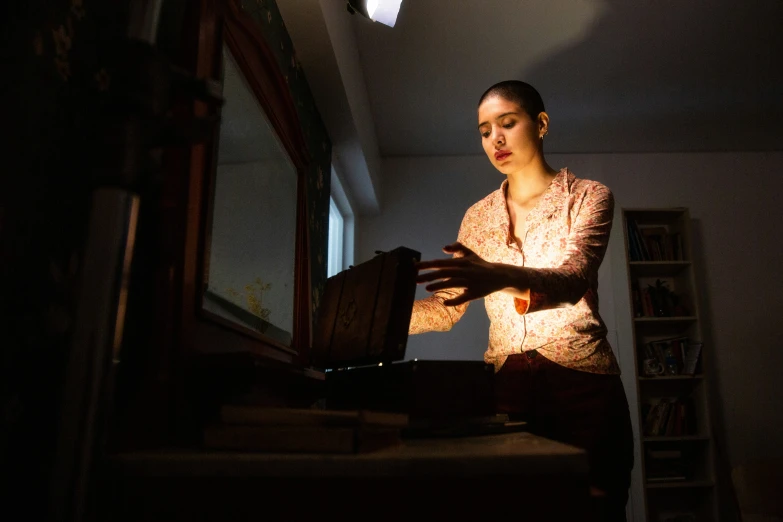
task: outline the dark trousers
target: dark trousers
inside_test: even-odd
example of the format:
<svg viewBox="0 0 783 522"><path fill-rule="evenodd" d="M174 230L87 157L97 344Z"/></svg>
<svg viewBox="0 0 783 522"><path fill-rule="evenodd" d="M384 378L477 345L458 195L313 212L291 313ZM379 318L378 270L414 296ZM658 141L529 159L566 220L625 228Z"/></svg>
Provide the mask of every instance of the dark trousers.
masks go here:
<svg viewBox="0 0 783 522"><path fill-rule="evenodd" d="M595 521L626 521L625 508L628 499L631 470L633 466L633 439L628 402L619 375L603 375L573 370L551 361L536 352L510 355L495 377L495 394L498 413L507 413L510 418L527 421L530 431L541 436L585 449L590 467L589 474L591 486L600 491L595 498Z"/></svg>

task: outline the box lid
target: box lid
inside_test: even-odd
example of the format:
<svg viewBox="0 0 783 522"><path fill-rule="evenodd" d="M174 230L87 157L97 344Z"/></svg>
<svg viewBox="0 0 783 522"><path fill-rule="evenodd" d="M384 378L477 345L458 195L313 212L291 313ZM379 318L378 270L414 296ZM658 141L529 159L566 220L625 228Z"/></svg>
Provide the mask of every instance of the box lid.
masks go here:
<svg viewBox="0 0 783 522"><path fill-rule="evenodd" d="M311 365L323 369L334 369L397 361L404 359L410 321L415 298L417 269L414 264L422 258L419 252L402 246L388 252L378 252L374 258L343 271L331 277L327 281L318 312L314 331Z"/></svg>

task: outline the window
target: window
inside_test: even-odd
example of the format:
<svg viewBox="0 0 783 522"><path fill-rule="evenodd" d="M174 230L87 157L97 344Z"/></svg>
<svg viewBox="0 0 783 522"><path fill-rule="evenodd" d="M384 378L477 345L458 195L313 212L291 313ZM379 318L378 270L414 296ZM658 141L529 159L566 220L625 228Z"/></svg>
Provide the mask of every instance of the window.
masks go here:
<svg viewBox="0 0 783 522"><path fill-rule="evenodd" d="M327 269L327 276L331 277L354 263L354 222L353 205L333 166L331 174L331 189L328 238Z"/></svg>
<svg viewBox="0 0 783 522"><path fill-rule="evenodd" d="M340 272L343 268L343 247L344 239L345 221L333 198L330 196L329 226L328 237L328 247L327 276L330 277Z"/></svg>

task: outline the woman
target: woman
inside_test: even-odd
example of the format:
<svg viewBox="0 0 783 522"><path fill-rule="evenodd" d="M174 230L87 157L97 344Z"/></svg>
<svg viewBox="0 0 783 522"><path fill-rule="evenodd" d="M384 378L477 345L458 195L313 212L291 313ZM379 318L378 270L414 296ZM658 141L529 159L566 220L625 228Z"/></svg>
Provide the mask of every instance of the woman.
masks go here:
<svg viewBox="0 0 783 522"><path fill-rule="evenodd" d="M633 445L629 410L617 362L606 338L607 330L598 310L597 273L604 256L612 224L614 203L611 191L598 182L577 178L568 168L554 169L544 159L543 144L550 123L539 93L527 83L507 80L491 87L481 97L478 108L478 129L489 161L506 177L500 188L472 206L464 216L456 242L443 248L453 258L419 262L418 283L426 283L430 296L415 302L409 333L449 330L460 318L471 300L483 298L490 321L489 343L484 359L495 366L497 411L527 420L532 432L586 449L589 461L592 490L602 520L624 520L633 458Z"/></svg>

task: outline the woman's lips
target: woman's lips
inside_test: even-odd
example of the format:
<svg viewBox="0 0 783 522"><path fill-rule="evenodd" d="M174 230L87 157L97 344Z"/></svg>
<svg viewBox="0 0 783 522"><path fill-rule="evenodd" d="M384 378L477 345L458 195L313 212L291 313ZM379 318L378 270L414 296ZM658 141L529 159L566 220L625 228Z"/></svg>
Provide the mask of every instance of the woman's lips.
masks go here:
<svg viewBox="0 0 783 522"><path fill-rule="evenodd" d="M497 161L502 161L504 160L511 155L511 152L507 151L499 151L495 153L495 157Z"/></svg>

